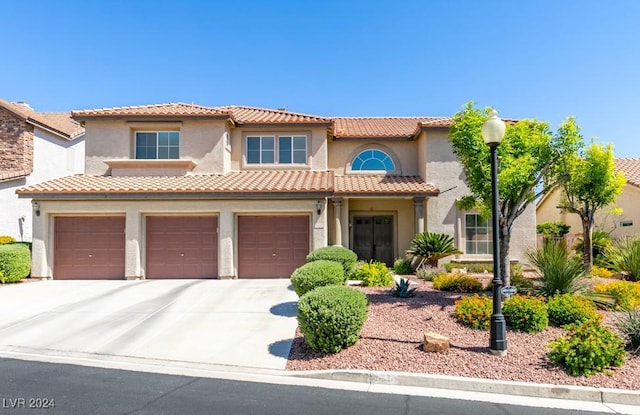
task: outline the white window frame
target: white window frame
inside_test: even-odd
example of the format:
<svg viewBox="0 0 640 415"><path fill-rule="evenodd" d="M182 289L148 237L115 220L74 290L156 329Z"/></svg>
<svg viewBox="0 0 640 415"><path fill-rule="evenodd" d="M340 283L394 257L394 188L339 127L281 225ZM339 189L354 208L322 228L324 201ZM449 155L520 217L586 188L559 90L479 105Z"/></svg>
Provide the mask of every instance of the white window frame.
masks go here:
<svg viewBox="0 0 640 415"><path fill-rule="evenodd" d="M492 255L493 249L493 242L492 225L489 219L485 219L486 223L486 227L477 227L477 221L473 229L475 229L477 234L480 234L476 231L479 229L487 230L486 231L487 238L483 240L471 239L469 237L468 229L470 229L468 221L468 216L476 216L476 220L482 216L476 212L464 212L464 226L463 230L465 239L465 255ZM486 244L486 252L478 252L478 244ZM473 252L469 249L470 243L473 243L474 247Z"/></svg>
<svg viewBox="0 0 640 415"><path fill-rule="evenodd" d="M244 163L248 166L272 166L276 165L291 166L307 166L309 162L309 135L305 133L289 133L285 134L261 133L247 133L244 138L245 147L244 156ZM265 151L263 147L263 138L273 138L274 142L273 149L273 162L263 162L263 152ZM304 150L305 154L303 163L294 163L296 151L302 151L300 150L296 150L294 144L295 138L303 137L305 145ZM259 138L259 149L257 150L259 155L259 161L255 162L249 162L249 140L253 138ZM291 157L291 162L284 162L280 161L281 156L280 141L288 138L292 148L288 151Z"/></svg>

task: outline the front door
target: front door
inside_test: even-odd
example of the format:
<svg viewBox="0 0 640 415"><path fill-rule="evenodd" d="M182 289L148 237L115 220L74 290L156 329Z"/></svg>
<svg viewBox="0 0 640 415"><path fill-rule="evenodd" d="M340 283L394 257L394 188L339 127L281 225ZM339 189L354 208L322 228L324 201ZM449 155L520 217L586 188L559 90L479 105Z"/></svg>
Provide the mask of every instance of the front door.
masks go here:
<svg viewBox="0 0 640 415"><path fill-rule="evenodd" d="M353 250L358 256L359 260L369 261L372 260L382 262L388 265L392 265L394 260L393 239L393 216L387 215L383 216L355 216L353 220L354 225L353 230Z"/></svg>

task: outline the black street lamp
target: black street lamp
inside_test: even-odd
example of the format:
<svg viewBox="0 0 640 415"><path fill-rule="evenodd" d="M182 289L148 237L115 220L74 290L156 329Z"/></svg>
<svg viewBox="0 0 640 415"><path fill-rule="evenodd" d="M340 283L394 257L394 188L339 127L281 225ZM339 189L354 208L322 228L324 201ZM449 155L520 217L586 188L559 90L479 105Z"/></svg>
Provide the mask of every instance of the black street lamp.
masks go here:
<svg viewBox="0 0 640 415"><path fill-rule="evenodd" d="M490 323L490 353L496 355L503 356L507 355L506 322L502 311L501 296L501 288L503 284L500 271L499 242L499 205L498 182L498 171L497 148L504 136L505 132L505 124L497 115L496 111L492 110L490 116L482 126L482 137L486 144L490 147L491 161L492 208L493 255L493 308Z"/></svg>

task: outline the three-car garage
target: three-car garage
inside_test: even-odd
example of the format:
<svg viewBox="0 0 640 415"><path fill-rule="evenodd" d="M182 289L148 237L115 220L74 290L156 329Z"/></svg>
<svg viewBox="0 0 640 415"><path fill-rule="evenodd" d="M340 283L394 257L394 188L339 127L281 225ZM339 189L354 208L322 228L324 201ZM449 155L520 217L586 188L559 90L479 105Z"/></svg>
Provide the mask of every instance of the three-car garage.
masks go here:
<svg viewBox="0 0 640 415"><path fill-rule="evenodd" d="M151 214L143 216L140 224L143 228L140 257L144 264L144 279L190 279L219 278L219 261L225 261L220 256L219 216L214 214L172 215L158 215ZM126 258L125 215L99 216L54 216L53 279L125 279ZM236 269L238 278L288 278L294 269L303 264L310 249L310 216L306 214L288 215L248 215L234 215Z"/></svg>

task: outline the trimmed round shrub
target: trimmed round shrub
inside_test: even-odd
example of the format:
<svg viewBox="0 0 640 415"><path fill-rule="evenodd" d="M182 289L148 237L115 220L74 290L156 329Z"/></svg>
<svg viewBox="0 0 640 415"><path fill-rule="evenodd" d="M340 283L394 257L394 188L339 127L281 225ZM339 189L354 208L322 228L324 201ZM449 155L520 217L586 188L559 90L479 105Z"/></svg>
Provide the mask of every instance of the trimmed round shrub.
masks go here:
<svg viewBox="0 0 640 415"><path fill-rule="evenodd" d="M455 305L454 315L459 322L469 327L476 329L488 329L490 325L490 320L492 313L492 301L490 297L476 295L463 297L459 299L454 303Z"/></svg>
<svg viewBox="0 0 640 415"><path fill-rule="evenodd" d="M516 330L531 333L538 333L548 326L549 321L545 302L541 298L525 296L515 295L504 302L503 309L503 313L506 321L509 326Z"/></svg>
<svg viewBox="0 0 640 415"><path fill-rule="evenodd" d="M345 281L344 271L341 264L334 261L320 260L307 263L296 269L291 276L291 283L296 293L299 297L318 287L330 285L343 285Z"/></svg>
<svg viewBox="0 0 640 415"><path fill-rule="evenodd" d="M412 268L411 261L405 258L399 258L394 261L394 270L396 274L401 275L405 275L412 274L413 270Z"/></svg>
<svg viewBox="0 0 640 415"><path fill-rule="evenodd" d="M352 271L353 266L357 261L357 255L349 249L338 245L334 246L329 246L320 248L313 251L307 255L306 260L307 262L311 262L321 260L326 260L338 262L342 265L346 279L348 278Z"/></svg>
<svg viewBox="0 0 640 415"><path fill-rule="evenodd" d="M300 330L304 337L305 341L312 349L326 353L336 353L358 341L360 332L367 317L367 298L364 293L355 289L343 286L324 286L309 292L299 299L297 310L297 318Z"/></svg>
<svg viewBox="0 0 640 415"><path fill-rule="evenodd" d="M548 354L550 360L561 365L570 376L587 376L601 372L610 367L622 367L626 354L623 340L610 329L592 321L588 321L565 326L568 332L566 336L560 337L554 340L547 345L551 350Z"/></svg>
<svg viewBox="0 0 640 415"><path fill-rule="evenodd" d="M28 246L20 243L14 243L12 244L0 244L0 283L10 283L17 282L25 278L29 275L31 264L31 254Z"/></svg>
<svg viewBox="0 0 640 415"><path fill-rule="evenodd" d="M438 290L462 293L482 292L483 288L482 283L477 278L461 273L453 273L451 274L438 274L433 279L433 288Z"/></svg>
<svg viewBox="0 0 640 415"><path fill-rule="evenodd" d="M362 264L354 273L354 278L361 281L363 286L372 287L390 287L395 281L388 267L383 262L371 262Z"/></svg>
<svg viewBox="0 0 640 415"><path fill-rule="evenodd" d="M547 311L550 322L557 325L562 326L573 323L593 320L599 322L602 318L593 302L581 296L570 294L561 294L553 297L547 300Z"/></svg>

